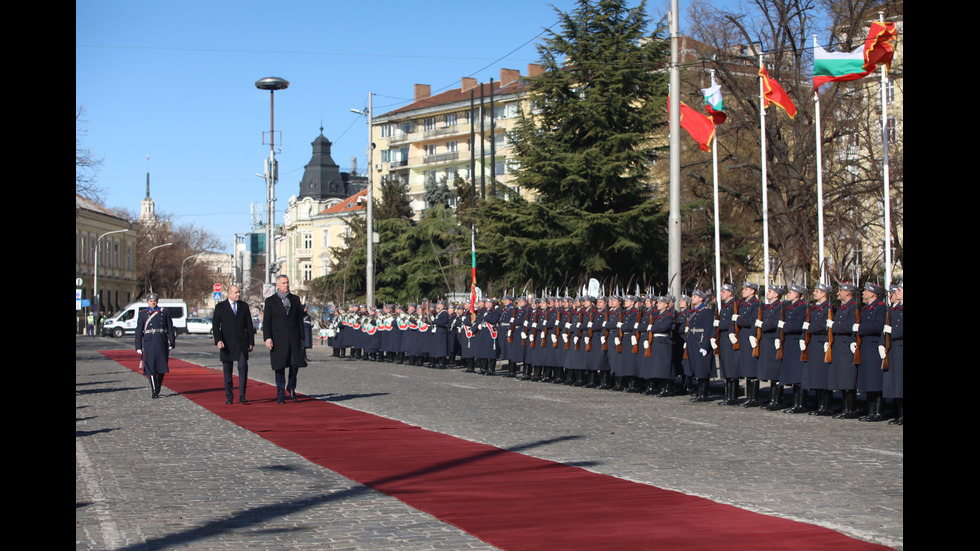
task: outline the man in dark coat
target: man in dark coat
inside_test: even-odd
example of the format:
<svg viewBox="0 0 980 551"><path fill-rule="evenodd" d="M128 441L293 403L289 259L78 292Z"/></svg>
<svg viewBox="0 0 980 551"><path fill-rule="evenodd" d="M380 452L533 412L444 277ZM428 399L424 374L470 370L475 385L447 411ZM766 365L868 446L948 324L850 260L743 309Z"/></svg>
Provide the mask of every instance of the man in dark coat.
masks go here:
<svg viewBox="0 0 980 551"><path fill-rule="evenodd" d="M158 398L164 376L169 370L168 366L169 352L175 345L176 334L172 320L168 311L158 306L158 295L150 293L147 297L148 307L140 311L138 315L135 333L135 349L142 357L141 364L151 386L151 398Z"/></svg>
<svg viewBox="0 0 980 551"><path fill-rule="evenodd" d="M271 366L275 373L278 403L284 404L287 390L293 402L297 401L295 390L298 368L307 366L303 345L303 307L299 298L289 292L289 281L287 276L279 275L276 280L276 292L266 300L264 310L263 337L267 348L271 353Z"/></svg>
<svg viewBox="0 0 980 551"><path fill-rule="evenodd" d="M219 350L219 357L223 366L226 403L231 405L234 396L233 387L233 364L238 362L239 389L240 403L247 403L246 392L248 372L248 357L254 346L254 329L249 308L246 302L240 300L240 289L233 284L228 290L228 299L216 304L212 318L214 342Z"/></svg>

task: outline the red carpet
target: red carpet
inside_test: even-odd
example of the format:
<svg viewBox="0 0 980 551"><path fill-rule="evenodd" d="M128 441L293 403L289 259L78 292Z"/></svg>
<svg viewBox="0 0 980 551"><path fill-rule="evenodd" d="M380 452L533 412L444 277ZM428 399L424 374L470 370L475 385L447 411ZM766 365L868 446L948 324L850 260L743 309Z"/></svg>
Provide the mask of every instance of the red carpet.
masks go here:
<svg viewBox="0 0 980 551"><path fill-rule="evenodd" d="M221 372L173 359L164 386L231 421L334 472L396 498L413 507L452 524L495 546L508 550L665 549L759 550L886 549L821 527L760 514L705 499L629 481L461 439L318 400L301 397L300 403L276 404L275 386L249 381L249 405L226 405ZM132 351L106 351L102 354L136 371L139 357Z"/></svg>

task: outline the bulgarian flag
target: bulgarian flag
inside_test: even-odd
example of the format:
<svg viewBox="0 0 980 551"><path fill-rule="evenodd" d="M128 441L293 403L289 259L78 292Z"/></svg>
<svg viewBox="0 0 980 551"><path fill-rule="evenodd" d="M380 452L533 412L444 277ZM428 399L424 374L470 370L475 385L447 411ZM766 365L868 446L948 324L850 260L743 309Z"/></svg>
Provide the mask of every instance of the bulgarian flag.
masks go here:
<svg viewBox="0 0 980 551"><path fill-rule="evenodd" d="M894 54L897 41L897 30L894 23L886 23L882 21L876 21L871 24L868 35L865 42L863 54L864 60L863 68L869 71L873 71L879 65L884 65L889 68Z"/></svg>
<svg viewBox="0 0 980 551"><path fill-rule="evenodd" d="M712 74L712 83L711 87L701 90L705 100L705 109L710 116L714 124L721 124L726 120L727 116L724 106L723 99L721 92L721 86L715 82Z"/></svg>
<svg viewBox="0 0 980 551"><path fill-rule="evenodd" d="M828 52L819 46L815 46L814 57L813 80L815 90L825 83L832 82L841 82L857 80L865 77L873 71L864 69L865 59L865 48L862 46L850 52Z"/></svg>
<svg viewBox="0 0 980 551"><path fill-rule="evenodd" d="M763 94L763 105L765 109L771 104L775 104L784 109L791 118L795 117L797 109L788 95L779 83L775 80L770 78L764 66L761 66L758 74L762 80Z"/></svg>

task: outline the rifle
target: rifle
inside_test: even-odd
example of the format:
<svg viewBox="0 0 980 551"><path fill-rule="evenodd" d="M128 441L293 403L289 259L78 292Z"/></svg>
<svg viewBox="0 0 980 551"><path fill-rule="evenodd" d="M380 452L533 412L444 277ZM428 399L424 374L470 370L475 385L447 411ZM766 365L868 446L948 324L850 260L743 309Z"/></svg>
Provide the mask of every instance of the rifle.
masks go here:
<svg viewBox="0 0 980 551"><path fill-rule="evenodd" d="M861 359L860 349L862 342L862 338L859 333L855 333L856 345L853 364L861 364ZM861 317L861 310L855 302L855 323L860 325Z"/></svg>
<svg viewBox="0 0 980 551"><path fill-rule="evenodd" d="M638 323L635 322L635 327L633 335L633 339L637 342L632 346L632 354L638 354L638 344L639 340L638 335ZM637 322L638 322L639 318L639 310L637 310Z"/></svg>
<svg viewBox="0 0 980 551"><path fill-rule="evenodd" d="M590 310L590 323L588 329L588 341L586 345L586 351L591 352L592 341L593 335L593 331L592 324L594 323L594 319L595 307L593 306Z"/></svg>
<svg viewBox="0 0 980 551"><path fill-rule="evenodd" d="M740 350L740 346L738 338L737 339L738 328L734 321L729 322L734 326L735 333L736 335L736 339L732 346L732 350L736 351ZM739 302L736 298L733 301L733 314L738 316L738 310ZM731 333L731 327L730 330Z"/></svg>
<svg viewBox="0 0 980 551"><path fill-rule="evenodd" d="M619 319L618 317L619 325L619 343L616 347L616 352L621 354L622 350L622 344L623 332L621 328L622 321L623 315L623 310L620 306L619 311Z"/></svg>
<svg viewBox="0 0 980 551"><path fill-rule="evenodd" d="M888 371L889 367L889 353L891 346L891 330L885 334L885 354L882 360L881 371ZM890 327L891 323L891 317L892 309L890 306L886 312L885 325Z"/></svg>
<svg viewBox="0 0 980 551"><path fill-rule="evenodd" d="M806 306L805 320L807 328L806 332L804 349L801 352L800 359L803 363L808 362L808 351L811 337L811 333L809 329L809 324L811 317L811 311L809 303L807 303Z"/></svg>
<svg viewBox="0 0 980 551"><path fill-rule="evenodd" d="M825 353L824 362L828 364L832 363L832 348L834 337L831 325L834 315L832 305L828 304L828 312L827 316L828 326L828 338L827 349Z"/></svg>
<svg viewBox="0 0 980 551"><path fill-rule="evenodd" d="M654 314L656 311L656 306L653 306L649 315L649 321L648 326L651 328L648 332L648 345L644 354L646 358L650 358L653 341L653 334L652 327L654 320Z"/></svg>
<svg viewBox="0 0 980 551"><path fill-rule="evenodd" d="M783 328L779 328L779 335L778 337L780 345L776 352L776 359L781 361L783 358L783 354L785 342L785 334ZM785 322L785 303L781 309L780 316L780 322Z"/></svg>
<svg viewBox="0 0 980 551"><path fill-rule="evenodd" d="M752 357L758 359L760 350L762 334L761 323L757 329L756 344L752 352ZM758 309L758 314L757 319L760 323L763 318L763 304L761 300Z"/></svg>

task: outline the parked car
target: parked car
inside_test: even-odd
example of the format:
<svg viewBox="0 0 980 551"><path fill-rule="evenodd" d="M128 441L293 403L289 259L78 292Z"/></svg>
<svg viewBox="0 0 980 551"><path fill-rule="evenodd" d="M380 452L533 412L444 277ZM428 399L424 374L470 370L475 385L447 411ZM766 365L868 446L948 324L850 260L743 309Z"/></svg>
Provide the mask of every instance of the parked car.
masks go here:
<svg viewBox="0 0 980 551"><path fill-rule="evenodd" d="M189 317L186 321L186 332L190 334L212 334L213 327L211 318L201 318Z"/></svg>

